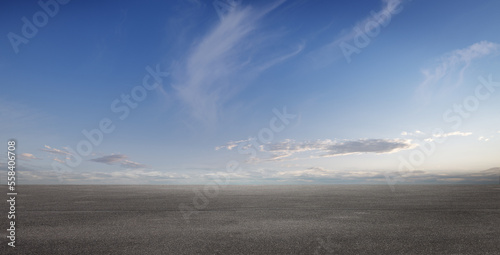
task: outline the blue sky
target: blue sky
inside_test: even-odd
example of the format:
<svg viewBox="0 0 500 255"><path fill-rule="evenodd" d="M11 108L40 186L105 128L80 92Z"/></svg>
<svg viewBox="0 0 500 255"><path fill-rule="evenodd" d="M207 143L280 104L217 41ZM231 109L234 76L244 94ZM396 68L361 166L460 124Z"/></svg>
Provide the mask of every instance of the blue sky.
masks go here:
<svg viewBox="0 0 500 255"><path fill-rule="evenodd" d="M0 19L3 38L0 42L0 128L2 141L17 139L19 184L202 184L224 177L231 184L404 183L497 183L499 169L500 117L500 36L498 32L500 2L496 1L248 1L244 0L120 1L43 1L4 2ZM6 167L6 159L0 159L0 166Z"/></svg>

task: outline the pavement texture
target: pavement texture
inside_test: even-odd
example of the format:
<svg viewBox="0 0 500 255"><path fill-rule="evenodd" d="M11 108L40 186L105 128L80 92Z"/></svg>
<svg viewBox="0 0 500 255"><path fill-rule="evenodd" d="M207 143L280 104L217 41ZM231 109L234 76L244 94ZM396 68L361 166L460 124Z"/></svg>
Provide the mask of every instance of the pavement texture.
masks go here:
<svg viewBox="0 0 500 255"><path fill-rule="evenodd" d="M3 236L0 241L0 254L243 254L500 254L500 185L398 185L394 193L387 185L264 186L74 186L67 185L45 186L26 185L17 187L16 210L16 248L7 246L8 202L1 203ZM0 186L7 192L7 186Z"/></svg>

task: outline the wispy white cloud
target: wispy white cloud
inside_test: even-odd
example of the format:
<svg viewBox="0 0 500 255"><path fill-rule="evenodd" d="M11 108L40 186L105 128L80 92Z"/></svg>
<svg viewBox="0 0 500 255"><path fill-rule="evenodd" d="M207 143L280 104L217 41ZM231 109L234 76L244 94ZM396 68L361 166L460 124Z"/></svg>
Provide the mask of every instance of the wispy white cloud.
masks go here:
<svg viewBox="0 0 500 255"><path fill-rule="evenodd" d="M45 145L43 149L40 150L53 154L60 155L72 156L72 155L69 151L65 150L63 150L51 147L47 145Z"/></svg>
<svg viewBox="0 0 500 255"><path fill-rule="evenodd" d="M302 43L297 45L295 50L287 54L283 55L276 56L276 58L272 59L265 63L259 66L257 66L257 70L259 71L263 71L273 66L285 61L290 58L300 53L305 47L305 43Z"/></svg>
<svg viewBox="0 0 500 255"><path fill-rule="evenodd" d="M422 70L422 73L426 79L417 87L417 96L426 102L430 100L435 90L439 88L444 91L448 91L455 88L461 84L462 84L464 77L466 71L474 60L497 53L500 47L500 44L487 41L481 41L463 49L458 49L446 54L438 59L437 67Z"/></svg>
<svg viewBox="0 0 500 255"><path fill-rule="evenodd" d="M419 130L414 131L416 132L412 132L402 131L401 134L403 136L415 136L413 137L424 136L425 134L425 133Z"/></svg>
<svg viewBox="0 0 500 255"><path fill-rule="evenodd" d="M247 140L231 141L228 142L224 145L215 147L215 150L219 150L224 149L231 150L237 147L239 145L237 144L246 143L250 141L250 139L245 139Z"/></svg>
<svg viewBox="0 0 500 255"><path fill-rule="evenodd" d="M433 137L440 138L452 136L468 136L472 135L472 132L465 132L459 131L456 131L447 133L439 134L433 134Z"/></svg>
<svg viewBox="0 0 500 255"><path fill-rule="evenodd" d="M479 142L480 141L484 141L485 142L489 141L489 138L485 138L484 136L482 136L478 137Z"/></svg>
<svg viewBox="0 0 500 255"><path fill-rule="evenodd" d="M181 101L187 105L192 116L197 120L208 125L213 125L216 121L222 105L246 85L243 81L248 82L248 78L256 77L261 72L268 68L296 55L302 51L304 45L299 45L296 49L270 58L266 58L262 61L257 61L252 57L260 54L270 43L259 43L265 35L259 33L259 21L268 13L284 2L276 1L264 8L258 9L240 6L230 10L219 23L196 44L181 61L172 67L173 87Z"/></svg>
<svg viewBox="0 0 500 255"><path fill-rule="evenodd" d="M127 168L148 168L148 166L147 165L132 161L128 160L124 160L120 163L122 167Z"/></svg>
<svg viewBox="0 0 500 255"><path fill-rule="evenodd" d="M273 176L277 177L300 178L315 178L328 177L326 176L332 177L336 176L336 171L328 170L322 167L310 167L310 168L298 170L284 171L280 171L276 172Z"/></svg>
<svg viewBox="0 0 500 255"><path fill-rule="evenodd" d="M56 157L57 158L53 158L53 162L54 161L64 164L67 163L65 161L60 159Z"/></svg>
<svg viewBox="0 0 500 255"><path fill-rule="evenodd" d="M472 132L454 131L453 132L443 133L435 133L431 135L424 139L422 140L430 142L436 140L438 140L444 138L455 136L465 137L469 136L473 134ZM407 134L409 135L420 138L424 137L423 135Z"/></svg>
<svg viewBox="0 0 500 255"><path fill-rule="evenodd" d="M128 160L128 156L123 154L111 154L113 155L108 155L93 159L89 160L91 161L100 163L104 163L110 165L116 164L121 166L125 168L132 168L136 169L141 168L148 168L148 166L147 165Z"/></svg>
<svg viewBox="0 0 500 255"><path fill-rule="evenodd" d="M453 136L468 136L472 135L472 132L454 131L453 132L443 133L438 133L432 134L432 137L437 137L437 138ZM427 134L419 130L414 131L416 132L412 132L402 131L401 134L402 136L419 137L424 136Z"/></svg>
<svg viewBox="0 0 500 255"><path fill-rule="evenodd" d="M27 160L25 161L33 160L37 160L42 159L37 157L32 154L28 153L21 153L23 154L19 154L18 158L22 160Z"/></svg>

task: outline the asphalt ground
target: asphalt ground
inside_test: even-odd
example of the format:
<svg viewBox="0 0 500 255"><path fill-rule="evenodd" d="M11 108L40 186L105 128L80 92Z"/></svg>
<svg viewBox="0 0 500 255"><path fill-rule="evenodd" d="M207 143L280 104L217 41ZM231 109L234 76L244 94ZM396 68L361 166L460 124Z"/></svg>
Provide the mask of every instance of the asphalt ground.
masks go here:
<svg viewBox="0 0 500 255"><path fill-rule="evenodd" d="M256 254L500 254L500 185L399 185L393 193L387 185L275 186L213 186L209 188L202 186L41 186L17 186L16 209L16 248L7 246L9 204L5 199L1 206L3 236L0 241L0 254ZM0 186L6 193L8 187Z"/></svg>

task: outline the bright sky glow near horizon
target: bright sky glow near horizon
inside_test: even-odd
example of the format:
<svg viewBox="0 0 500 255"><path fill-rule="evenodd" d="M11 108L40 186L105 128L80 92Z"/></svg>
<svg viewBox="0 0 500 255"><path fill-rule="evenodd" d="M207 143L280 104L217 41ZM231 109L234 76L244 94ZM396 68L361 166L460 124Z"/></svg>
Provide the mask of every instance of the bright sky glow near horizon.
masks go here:
<svg viewBox="0 0 500 255"><path fill-rule="evenodd" d="M387 183L386 175L402 183L497 183L500 167L500 35L498 31L500 2L493 0L465 1L406 1L392 0L370 1L250 1L246 0L108 1L41 1L45 6L33 1L2 2L0 54L0 117L1 155L6 155L8 139L17 140L19 184L205 184L214 179L229 177L229 184L274 184ZM0 167L6 168L6 157L0 157ZM236 171L229 171L227 163L239 166Z"/></svg>

